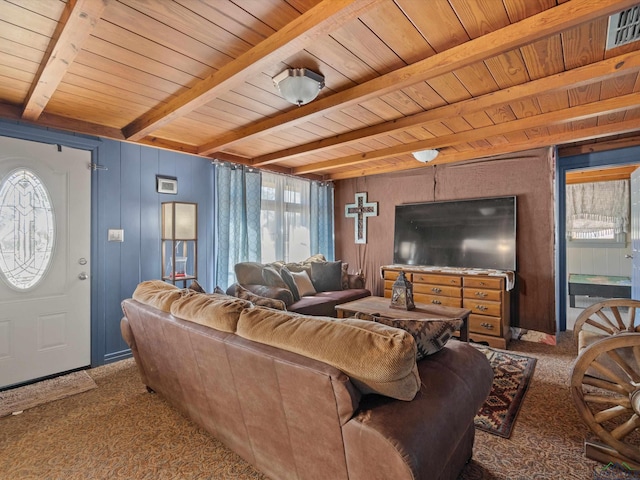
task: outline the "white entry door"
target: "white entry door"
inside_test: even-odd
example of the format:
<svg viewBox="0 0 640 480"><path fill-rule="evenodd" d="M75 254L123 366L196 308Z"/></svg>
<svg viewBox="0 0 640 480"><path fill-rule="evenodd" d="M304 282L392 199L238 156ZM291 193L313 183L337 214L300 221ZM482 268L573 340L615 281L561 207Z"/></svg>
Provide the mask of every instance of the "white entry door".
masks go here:
<svg viewBox="0 0 640 480"><path fill-rule="evenodd" d="M4 137L0 137L0 388L90 365L90 222L91 154L87 151Z"/></svg>

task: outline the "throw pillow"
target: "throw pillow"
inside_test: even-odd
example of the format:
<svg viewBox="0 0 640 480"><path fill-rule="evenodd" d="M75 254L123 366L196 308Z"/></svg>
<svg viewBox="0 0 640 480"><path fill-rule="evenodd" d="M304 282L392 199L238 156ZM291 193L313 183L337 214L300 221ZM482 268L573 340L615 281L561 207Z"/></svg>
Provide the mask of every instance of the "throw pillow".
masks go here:
<svg viewBox="0 0 640 480"><path fill-rule="evenodd" d="M297 286L293 277L293 273L286 267L282 267L280 271L281 276L283 280L287 285L293 296L294 303L300 299L300 294L298 290Z"/></svg>
<svg viewBox="0 0 640 480"><path fill-rule="evenodd" d="M281 300L265 297L257 295L243 287L239 285L236 288L236 296L241 299L249 301L255 305L263 306L280 310L286 310L285 302Z"/></svg>
<svg viewBox="0 0 640 480"><path fill-rule="evenodd" d="M341 282L342 290L350 289L349 288L349 281L348 268L349 264L344 262L342 263L341 276Z"/></svg>
<svg viewBox="0 0 640 480"><path fill-rule="evenodd" d="M338 261L334 262L315 262L311 264L311 279L316 291L318 292L331 291L337 291L342 290L342 262Z"/></svg>
<svg viewBox="0 0 640 480"><path fill-rule="evenodd" d="M263 281L262 272L264 265L257 262L240 262L234 266L237 282L241 284L262 284Z"/></svg>
<svg viewBox="0 0 640 480"><path fill-rule="evenodd" d="M298 291L299 296L302 297L310 295L315 295L317 292L310 278L306 271L300 272L290 272L293 278Z"/></svg>
<svg viewBox="0 0 640 480"><path fill-rule="evenodd" d="M380 323L407 331L414 337L417 348L417 360L420 360L442 349L451 337L452 333L460 329L463 323L462 319L393 319L376 316L372 320Z"/></svg>
<svg viewBox="0 0 640 480"><path fill-rule="evenodd" d="M257 308L245 309L241 314L237 326L237 334L241 337L303 355L332 365L347 374L355 386L364 394L375 393L407 401L413 400L421 385L417 368L414 339L407 332L374 322L352 319L335 319L324 317L315 317Z"/></svg>
<svg viewBox="0 0 640 480"><path fill-rule="evenodd" d="M195 280L192 280L192 281L188 288L198 293L206 293L206 292L202 286Z"/></svg>
<svg viewBox="0 0 640 480"><path fill-rule="evenodd" d="M262 276L264 284L270 286L282 288L288 288L288 286L283 280L281 276L275 268L270 266L265 266L262 271Z"/></svg>

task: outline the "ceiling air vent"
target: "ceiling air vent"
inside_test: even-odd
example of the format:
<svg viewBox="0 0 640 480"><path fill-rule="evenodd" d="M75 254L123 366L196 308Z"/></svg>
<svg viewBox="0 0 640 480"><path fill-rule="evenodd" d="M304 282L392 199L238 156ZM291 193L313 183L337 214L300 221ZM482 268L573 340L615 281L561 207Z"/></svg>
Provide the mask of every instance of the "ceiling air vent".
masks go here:
<svg viewBox="0 0 640 480"><path fill-rule="evenodd" d="M640 5L638 5L611 16L609 18L607 45L607 50L629 43L640 40Z"/></svg>

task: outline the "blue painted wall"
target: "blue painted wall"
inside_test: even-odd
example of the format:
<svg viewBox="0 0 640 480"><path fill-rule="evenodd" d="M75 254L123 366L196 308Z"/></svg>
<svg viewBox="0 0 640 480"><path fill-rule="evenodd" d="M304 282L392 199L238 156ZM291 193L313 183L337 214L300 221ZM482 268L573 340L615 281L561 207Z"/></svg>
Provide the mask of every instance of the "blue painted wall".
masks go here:
<svg viewBox="0 0 640 480"><path fill-rule="evenodd" d="M160 208L163 201L185 201L198 203L198 281L209 291L213 290L212 277L214 257L213 222L213 167L208 159L128 143L27 126L16 122L0 121L0 135L63 145L92 151L92 163L100 165L92 174L92 277L91 347L92 367L130 356L130 352L120 333L121 301L131 296L137 284L144 280L161 278ZM178 195L156 193L156 174L178 177ZM124 242L107 242L109 228L124 229Z"/></svg>

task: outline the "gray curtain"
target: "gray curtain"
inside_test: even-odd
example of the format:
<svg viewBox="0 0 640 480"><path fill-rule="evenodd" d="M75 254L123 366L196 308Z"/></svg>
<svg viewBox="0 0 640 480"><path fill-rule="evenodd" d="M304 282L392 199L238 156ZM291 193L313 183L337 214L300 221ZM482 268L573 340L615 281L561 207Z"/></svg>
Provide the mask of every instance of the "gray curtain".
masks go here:
<svg viewBox="0 0 640 480"><path fill-rule="evenodd" d="M260 226L261 184L260 171L242 166L225 163L217 163L215 167L216 203L216 257L215 279L216 285L224 289L235 282L235 276L234 267L236 263L247 261L260 261Z"/></svg>

